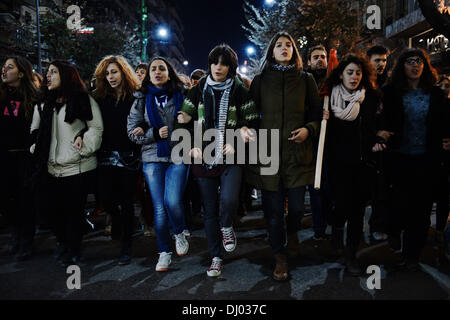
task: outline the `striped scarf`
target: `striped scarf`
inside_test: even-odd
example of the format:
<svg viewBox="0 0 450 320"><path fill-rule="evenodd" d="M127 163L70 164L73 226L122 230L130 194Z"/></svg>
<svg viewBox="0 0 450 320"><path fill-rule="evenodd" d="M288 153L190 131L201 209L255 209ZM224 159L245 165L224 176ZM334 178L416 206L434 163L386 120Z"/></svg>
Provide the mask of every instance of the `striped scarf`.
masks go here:
<svg viewBox="0 0 450 320"><path fill-rule="evenodd" d="M228 107L231 88L234 83L234 80L230 78L223 82L217 82L212 79L210 74L207 78L203 91L203 98L205 105L205 119L206 129L215 128L220 132L215 144L215 157L213 161L209 166L211 167L217 165L219 161L223 156L222 153L222 149L224 145L224 141L225 127L227 119ZM216 126L216 109L213 89L216 90L224 91L221 98L219 106L218 125Z"/></svg>

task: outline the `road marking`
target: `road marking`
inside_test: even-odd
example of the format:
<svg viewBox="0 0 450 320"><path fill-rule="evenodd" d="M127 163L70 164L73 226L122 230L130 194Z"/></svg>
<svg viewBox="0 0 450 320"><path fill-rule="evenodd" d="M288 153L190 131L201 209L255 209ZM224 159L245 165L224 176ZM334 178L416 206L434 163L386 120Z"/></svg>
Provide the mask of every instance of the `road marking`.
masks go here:
<svg viewBox="0 0 450 320"><path fill-rule="evenodd" d="M421 266L422 270L432 276L438 283L447 293L450 298L450 277L447 275L441 272L435 268L425 264L421 263L419 265Z"/></svg>

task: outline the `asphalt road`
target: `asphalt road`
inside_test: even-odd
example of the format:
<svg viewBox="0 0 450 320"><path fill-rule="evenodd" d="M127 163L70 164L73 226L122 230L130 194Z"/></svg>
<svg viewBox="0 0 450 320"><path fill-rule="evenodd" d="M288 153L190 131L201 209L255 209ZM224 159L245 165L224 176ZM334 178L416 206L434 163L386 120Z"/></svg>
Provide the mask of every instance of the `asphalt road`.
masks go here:
<svg viewBox="0 0 450 320"><path fill-rule="evenodd" d="M0 300L182 300L211 301L224 300L251 300L255 301L308 300L448 300L450 295L450 265L439 248L431 243L427 245L423 253L419 271L411 272L391 267L396 257L385 242L374 245L363 244L358 254L363 269L370 265L379 265L381 274L380 289L369 289L367 285L368 274L358 277L352 277L345 272L342 264L334 259L329 241L316 241L312 239L311 217L303 218L303 228L298 232L301 243L299 257L289 260L290 280L282 283L276 282L271 278L273 262L269 245L267 241L261 211L255 211L242 218L237 230L238 244L235 252L225 254L222 276L211 279L205 274L210 262L204 230L200 229L193 232L189 238L190 248L188 255L184 257L173 256L171 268L168 272L156 272L155 267L158 257L155 237L144 237L141 231L135 232L132 263L125 266L118 266L117 261L121 243L104 236L101 224L105 219L101 215L95 218L98 229L84 237L83 261L80 265L81 289L68 289L67 282L71 275L55 261L53 254L55 239L49 231L36 235L34 257L28 261L16 262L13 257L2 254L0 258ZM6 248L8 236L4 229L0 234L0 248Z"/></svg>

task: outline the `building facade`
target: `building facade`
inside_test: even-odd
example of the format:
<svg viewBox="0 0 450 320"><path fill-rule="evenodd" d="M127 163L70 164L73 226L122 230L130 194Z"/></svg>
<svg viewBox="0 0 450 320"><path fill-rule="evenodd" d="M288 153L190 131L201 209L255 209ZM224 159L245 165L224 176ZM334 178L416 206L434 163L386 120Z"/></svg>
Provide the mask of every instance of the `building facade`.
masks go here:
<svg viewBox="0 0 450 320"><path fill-rule="evenodd" d="M32 0L20 0L18 1L6 1L0 2L0 61L3 61L7 56L16 55L26 57L34 66L37 71L38 60L38 56L36 16L36 1ZM40 16L48 14L60 17L63 6L63 0L39 0L39 10ZM45 43L41 43L41 59L44 64L49 61L47 49Z"/></svg>
<svg viewBox="0 0 450 320"><path fill-rule="evenodd" d="M380 44L385 46L390 49L393 60L397 57L403 48L412 47L419 47L425 49L430 55L431 61L434 67L438 69L439 73L450 73L450 47L448 39L441 34L437 33L424 17L421 11L418 0L378 0L374 1L362 1L366 5L375 4L379 6L381 10L381 20L382 24L381 28L382 32L367 32L358 45L361 48L366 49L370 46L376 44Z"/></svg>
<svg viewBox="0 0 450 320"><path fill-rule="evenodd" d="M113 22L118 25L125 26L131 30L133 35L141 39L142 46L145 47L146 58L144 62L148 61L153 55L160 55L166 57L179 72L186 72L183 63L186 59L183 44L183 26L178 14L176 2L171 0L104 0L88 1L74 0L70 1L58 0L40 0L39 12L41 17L47 13L59 17L68 15L65 11L69 4L79 5L81 9L81 15L87 25L91 23ZM0 1L0 60L4 60L5 56L16 55L27 57L36 67L38 59L37 49L36 0L18 0L14 1ZM160 25L166 27L169 33L168 39L160 39L155 32ZM43 65L48 62L49 58L45 43L41 40L41 52ZM143 7L147 13L144 18ZM146 35L144 43L143 33Z"/></svg>
<svg viewBox="0 0 450 320"><path fill-rule="evenodd" d="M184 41L183 32L184 28L181 20L178 14L178 9L175 1L171 0L142 0L142 5L145 6L144 10L146 15L146 19L143 19L143 25L144 31L147 36L146 54L147 60L153 56L158 55L165 57L171 62L177 71L185 73L185 67L182 63L186 60L183 42ZM168 32L167 38L162 38L158 33L159 28L164 27Z"/></svg>

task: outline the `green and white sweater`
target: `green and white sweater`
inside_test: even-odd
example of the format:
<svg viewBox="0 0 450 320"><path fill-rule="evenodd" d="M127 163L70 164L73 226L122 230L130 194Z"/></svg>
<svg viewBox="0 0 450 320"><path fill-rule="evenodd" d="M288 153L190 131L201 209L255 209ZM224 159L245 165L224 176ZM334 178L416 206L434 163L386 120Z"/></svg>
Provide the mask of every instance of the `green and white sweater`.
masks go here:
<svg viewBox="0 0 450 320"><path fill-rule="evenodd" d="M249 128L256 128L259 118L254 101L252 99L249 91L237 77L235 77L233 86L232 86L230 94L227 118L225 129L237 129L246 126ZM203 132L205 129L204 104L202 95L206 80L206 76L199 80L198 84L190 89L186 94L181 111L185 112L192 117L191 124L195 121L202 123Z"/></svg>

